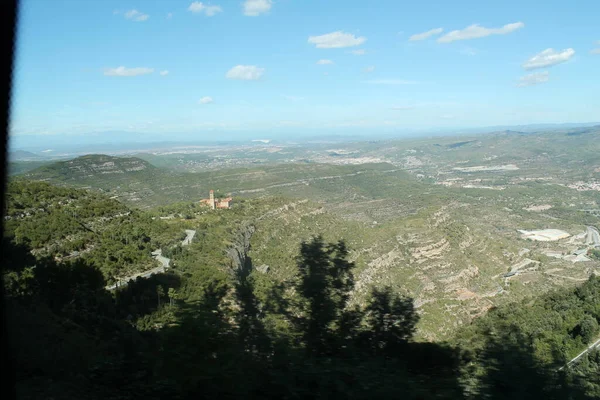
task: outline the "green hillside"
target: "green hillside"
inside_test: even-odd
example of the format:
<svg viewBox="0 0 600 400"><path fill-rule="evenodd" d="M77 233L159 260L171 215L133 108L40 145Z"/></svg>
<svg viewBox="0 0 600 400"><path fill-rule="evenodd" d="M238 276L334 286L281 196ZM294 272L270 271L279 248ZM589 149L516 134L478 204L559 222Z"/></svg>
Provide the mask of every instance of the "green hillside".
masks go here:
<svg viewBox="0 0 600 400"><path fill-rule="evenodd" d="M565 374L556 373L556 367L598 333L596 320L599 279L592 279L580 289L560 292L525 303L504 306L462 332L453 344L440 342L426 343L415 341L414 332L422 320L411 297L399 295L397 288L372 288L362 304L348 307L344 305L358 283L352 278L359 275L344 242L330 242L315 238L296 245L296 271L288 281L266 286L257 276L265 272L249 252L254 231L264 229L259 223L296 208L273 199L272 203L243 201L237 209L200 213L190 221L205 232L187 249L178 249L169 254L177 264L173 271L139 280L111 295L103 289L104 280L93 264L66 260L31 259L26 245L8 244L2 253L12 255L4 276L11 341L15 349L18 398L79 398L106 399L163 398L188 399L214 395L230 398L336 397L366 399L394 397L412 399L491 399L499 384L509 392L542 393L545 398L590 400L598 395L596 354L592 354ZM52 196L47 189L29 192L45 205ZM570 344L561 355L546 350L562 340ZM489 326L495 329L511 326L497 335L488 335ZM245 218L249 215L258 215L256 228ZM510 313L514 306L521 306L520 313ZM563 319L556 323L557 310Z"/></svg>
<svg viewBox="0 0 600 400"><path fill-rule="evenodd" d="M164 204L175 201L181 201L199 194L194 190L179 184L174 191L173 182L181 182L181 176L155 167L146 161L133 157L116 157L104 155L88 155L65 161L61 161L32 170L20 175L17 179L24 179L44 181L56 184L87 188L92 188L129 204L144 207L157 204Z"/></svg>
<svg viewBox="0 0 600 400"><path fill-rule="evenodd" d="M36 169L43 166L48 165L54 163L51 161L46 160L42 161L8 161L8 174L12 176L22 174Z"/></svg>
<svg viewBox="0 0 600 400"><path fill-rule="evenodd" d="M156 265L150 254L153 250L176 243L181 235L181 230L160 220L153 220L150 215L128 207L117 201L92 191L53 186L46 183L20 180L8 183L7 194L7 207L5 214L4 239L19 245L27 245L38 257L50 257L60 259L83 259L93 264L102 271L105 277L120 275L151 268Z"/></svg>
<svg viewBox="0 0 600 400"><path fill-rule="evenodd" d="M351 165L300 163L193 173L176 173L154 167L139 159L92 156L54 165L49 173L37 172L35 176L64 184L88 185L130 205L143 206L155 218L179 217L163 221L172 226L203 231L207 223L215 230L219 226L206 220L214 217L200 212L192 203L214 188L219 194L233 194L235 206L231 213L241 220L252 221L257 228L251 240L251 256L258 265L269 265L269 273L256 275L266 288L291 279L295 270L295 252L297 244L315 234L322 234L329 240L345 239L352 249L351 256L357 264L357 287L351 298L353 302L363 305L370 286L391 285L396 290L414 298L422 318L416 334L420 338L432 340L451 336L455 331L492 307L551 290L584 282L598 265L598 261L578 263L546 256L553 252L567 255L581 247L582 243L565 240L554 243L524 241L517 231L521 229L561 229L573 236L585 231L586 226L600 226L599 217L579 210L599 207L594 191L576 191L564 186L535 180L526 181L497 190L439 185L403 169L386 163ZM503 278L513 267L531 259L539 264L509 279ZM474 140L449 141L444 146L452 151L478 145ZM122 173L98 174L98 157ZM496 181L509 179L521 170L496 173ZM138 182L149 189L132 191ZM58 180L57 168L65 175ZM223 251L218 245L210 251ZM193 244L186 253L195 252Z"/></svg>

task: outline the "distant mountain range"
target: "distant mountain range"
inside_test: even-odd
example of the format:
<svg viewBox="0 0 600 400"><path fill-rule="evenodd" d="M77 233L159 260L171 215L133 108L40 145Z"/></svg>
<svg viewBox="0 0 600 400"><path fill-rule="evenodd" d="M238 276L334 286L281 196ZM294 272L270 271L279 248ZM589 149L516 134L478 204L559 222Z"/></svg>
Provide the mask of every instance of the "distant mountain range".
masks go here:
<svg viewBox="0 0 600 400"><path fill-rule="evenodd" d="M9 161L29 161L43 159L62 159L91 153L120 154L151 151L155 149L165 149L184 146L212 146L281 144L330 143L350 141L386 140L396 138L412 138L426 136L472 135L478 133L489 133L510 132L523 134L528 133L600 127L600 122L590 123L539 124L508 126L493 126L476 128L415 130L401 129L384 133L352 129L347 130L339 134L325 133L321 135L289 135L284 138L274 138L254 139L247 134L226 133L230 140L216 139L203 135L181 134L159 134L117 131L95 132L77 135L15 135L10 138Z"/></svg>
<svg viewBox="0 0 600 400"><path fill-rule="evenodd" d="M29 161L38 160L41 158L40 155L27 151L21 150L17 150L15 151L11 151L8 155L8 159L12 161Z"/></svg>

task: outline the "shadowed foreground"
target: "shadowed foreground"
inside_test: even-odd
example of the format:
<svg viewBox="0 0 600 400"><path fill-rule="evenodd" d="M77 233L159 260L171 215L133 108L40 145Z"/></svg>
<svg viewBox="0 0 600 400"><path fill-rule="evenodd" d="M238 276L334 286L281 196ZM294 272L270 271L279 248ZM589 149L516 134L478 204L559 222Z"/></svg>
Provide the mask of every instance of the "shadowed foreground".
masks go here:
<svg viewBox="0 0 600 400"><path fill-rule="evenodd" d="M591 399L597 385L588 378L599 364L591 358L585 360L585 370L559 373L536 358L533 341L517 327L484 333L478 338L483 344L478 351L445 344L413 342L413 334L419 319L411 299L397 295L388 288L373 289L365 308L349 308L345 305L354 286L353 263L347 261L348 251L344 243L324 243L320 236L301 244L296 280L273 288L267 302L259 302L255 296L251 259L233 273L232 285L203 281L203 296L183 299L179 291L186 276L162 274L135 281L114 295L106 291L103 276L94 266L79 262L60 264L48 259L35 260L27 248L4 241L5 282L11 339L16 358L17 389L20 398L91 399L143 399L252 398L322 399L339 398L363 399L386 398L419 399Z"/></svg>

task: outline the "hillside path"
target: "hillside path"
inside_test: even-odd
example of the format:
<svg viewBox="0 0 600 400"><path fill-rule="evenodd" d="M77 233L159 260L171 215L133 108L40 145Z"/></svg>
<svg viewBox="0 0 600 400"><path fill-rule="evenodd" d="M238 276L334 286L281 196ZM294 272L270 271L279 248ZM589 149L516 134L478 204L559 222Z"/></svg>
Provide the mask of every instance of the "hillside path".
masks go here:
<svg viewBox="0 0 600 400"><path fill-rule="evenodd" d="M572 359L564 366L559 369L559 371L564 369L564 368L569 366L580 358L584 355L588 353L590 351L594 349L599 345L600 345L600 339L596 341L586 349L583 351L578 355Z"/></svg>
<svg viewBox="0 0 600 400"><path fill-rule="evenodd" d="M162 255L162 249L157 249L151 253L153 257L161 264L160 266L144 272L134 274L126 277L122 279L118 282L114 284L105 287L106 290L112 290L116 289L117 285L122 286L127 285L128 282L137 279L138 277L147 278L154 274L162 273L166 271L170 266L170 259ZM182 241L181 245L184 246L190 245L197 231L193 230L186 230L186 238Z"/></svg>

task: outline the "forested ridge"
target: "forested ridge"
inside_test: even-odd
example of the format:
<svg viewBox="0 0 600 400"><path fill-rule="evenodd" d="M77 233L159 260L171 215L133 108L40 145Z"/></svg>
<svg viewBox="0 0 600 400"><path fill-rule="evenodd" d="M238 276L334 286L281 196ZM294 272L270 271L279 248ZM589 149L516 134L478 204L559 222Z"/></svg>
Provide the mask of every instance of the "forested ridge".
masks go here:
<svg viewBox="0 0 600 400"><path fill-rule="evenodd" d="M2 245L7 310L19 397L64 399L85 398L111 399L272 398L307 399L333 398L478 399L590 399L600 397L600 354L594 351L563 372L557 369L599 336L600 304L600 278L594 277L576 289L567 289L494 309L461 331L448 343L417 343L413 336L420 318L411 298L399 295L387 287L372 288L365 304L349 307L346 302L355 285L354 264L348 260L348 249L344 241L328 242L318 235L299 243L295 279L267 286L251 273L255 268L242 242L250 227L240 223L234 210L228 217L213 213L198 234L201 246L191 250L167 246L177 267L165 273L138 280L115 292L105 291L107 272L116 262L102 257L54 257L44 246L65 244L78 235L89 240L99 230L109 244L145 254L160 242L162 232L177 235L179 230L150 216L99 196L38 183L21 183L10 188L7 227ZM28 221L28 213L48 218L40 233ZM92 223L100 218L115 218L119 224L99 227ZM180 207L162 211L199 212L193 207ZM240 263L234 263L228 250L236 246ZM148 236L151 246L144 247L140 234ZM125 221L114 216L130 212ZM76 249L85 250L85 242Z"/></svg>
<svg viewBox="0 0 600 400"><path fill-rule="evenodd" d="M7 190L7 208L4 213L4 238L18 244L28 245L39 256L52 256L59 259L80 256L101 270L106 277L124 275L136 271L150 268L154 263L150 256L151 251L174 244L181 235L180 230L160 220L152 219L150 214L126 207L117 201L96 193L79 189L56 187L46 183L21 180L9 182Z"/></svg>

